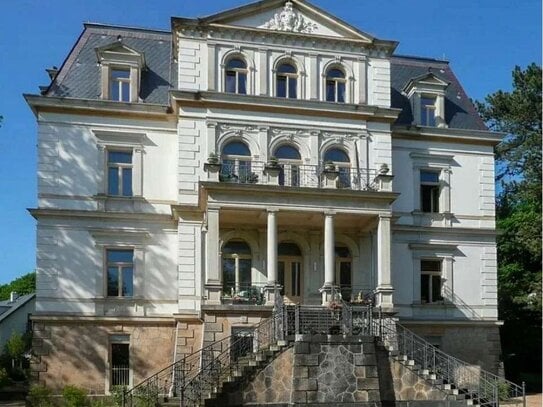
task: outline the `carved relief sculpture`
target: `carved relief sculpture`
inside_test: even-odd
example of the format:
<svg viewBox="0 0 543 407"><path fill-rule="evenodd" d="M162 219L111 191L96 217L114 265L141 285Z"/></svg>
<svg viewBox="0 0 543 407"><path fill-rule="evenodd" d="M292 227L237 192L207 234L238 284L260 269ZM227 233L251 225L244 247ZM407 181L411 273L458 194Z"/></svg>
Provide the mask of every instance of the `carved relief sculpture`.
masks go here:
<svg viewBox="0 0 543 407"><path fill-rule="evenodd" d="M305 33L311 33L318 28L316 24L306 20L302 15L293 10L293 2L287 1L285 4L284 8L280 13L276 13L272 19L263 25L263 28L282 31Z"/></svg>

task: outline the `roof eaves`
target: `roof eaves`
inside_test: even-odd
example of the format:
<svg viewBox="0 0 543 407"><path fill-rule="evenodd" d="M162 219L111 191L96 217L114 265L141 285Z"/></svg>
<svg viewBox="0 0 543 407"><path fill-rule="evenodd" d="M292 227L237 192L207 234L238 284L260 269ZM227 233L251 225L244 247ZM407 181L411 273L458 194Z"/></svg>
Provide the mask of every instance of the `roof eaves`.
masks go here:
<svg viewBox="0 0 543 407"><path fill-rule="evenodd" d="M15 311L23 306L33 299L34 299L35 295L35 293L31 293L33 294L28 294L20 297L15 301L15 305L11 306L10 309L0 315L0 322L1 322L6 319L9 315L12 315Z"/></svg>

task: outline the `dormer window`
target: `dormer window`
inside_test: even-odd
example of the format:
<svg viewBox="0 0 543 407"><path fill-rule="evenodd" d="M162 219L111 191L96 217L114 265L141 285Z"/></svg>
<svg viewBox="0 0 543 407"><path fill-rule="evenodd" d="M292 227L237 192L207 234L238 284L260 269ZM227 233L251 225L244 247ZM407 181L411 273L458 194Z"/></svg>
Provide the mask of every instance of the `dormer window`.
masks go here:
<svg viewBox="0 0 543 407"><path fill-rule="evenodd" d="M436 126L436 98L432 97L422 96L421 99L421 112L420 125L434 127Z"/></svg>
<svg viewBox="0 0 543 407"><path fill-rule="evenodd" d="M447 127L445 116L445 93L448 83L441 79L431 72L421 76L411 79L404 88L404 92L410 100L413 111L414 124L421 126L432 127Z"/></svg>
<svg viewBox="0 0 543 407"><path fill-rule="evenodd" d="M112 68L110 75L110 89L109 95L110 99L115 101L130 102L130 70L126 69Z"/></svg>
<svg viewBox="0 0 543 407"><path fill-rule="evenodd" d="M96 51L101 68L102 81L101 82L101 98L121 102L139 102L140 81L142 71L145 67L145 61L143 53L137 51L122 44L121 39L119 41L101 48L97 48Z"/></svg>

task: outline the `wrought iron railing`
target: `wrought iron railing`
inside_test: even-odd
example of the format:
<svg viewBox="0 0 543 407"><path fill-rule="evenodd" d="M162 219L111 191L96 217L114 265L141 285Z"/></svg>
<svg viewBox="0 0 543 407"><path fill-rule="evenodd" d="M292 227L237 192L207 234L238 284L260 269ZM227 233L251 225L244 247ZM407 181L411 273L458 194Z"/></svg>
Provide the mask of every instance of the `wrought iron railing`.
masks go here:
<svg viewBox="0 0 543 407"><path fill-rule="evenodd" d="M497 407L505 403L507 405L526 406L525 388L524 383L520 386L503 378L482 369L478 366L469 364L445 353L391 318L384 318L380 315L373 320L372 329L376 335L392 350L397 351L399 355L404 357L418 367L424 375L440 380L445 384L451 385L468 398L473 400L477 405Z"/></svg>
<svg viewBox="0 0 543 407"><path fill-rule="evenodd" d="M219 179L222 182L246 184L270 184L274 183L267 173L267 164L261 161L247 160L224 160L221 164ZM283 186L300 187L321 188L325 186L325 178L323 174L325 170L324 164L316 165L312 165L289 163L278 163L276 168L279 170L278 183ZM340 189L365 190L376 190L377 186L374 181L378 171L365 168L355 168L335 166L327 171L337 171L337 178L336 187Z"/></svg>

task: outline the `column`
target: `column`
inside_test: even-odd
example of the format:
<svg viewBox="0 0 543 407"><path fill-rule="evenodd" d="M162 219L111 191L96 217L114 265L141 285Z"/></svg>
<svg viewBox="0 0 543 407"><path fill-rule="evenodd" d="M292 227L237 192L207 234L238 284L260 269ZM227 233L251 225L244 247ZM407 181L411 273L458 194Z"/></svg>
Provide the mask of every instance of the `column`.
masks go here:
<svg viewBox="0 0 543 407"><path fill-rule="evenodd" d="M275 285L277 282L277 259L278 255L277 228L276 210L268 210L267 217L267 267L268 285Z"/></svg>
<svg viewBox="0 0 543 407"><path fill-rule="evenodd" d="M215 304L220 304L220 295L222 287L221 280L221 263L220 259L219 226L219 208L207 208L207 223L206 246L206 276L205 285L207 293L207 297L208 303Z"/></svg>
<svg viewBox="0 0 543 407"><path fill-rule="evenodd" d="M325 279L324 286L330 286L334 285L335 278L335 253L334 230L334 213L325 213L324 238L324 259Z"/></svg>
<svg viewBox="0 0 543 407"><path fill-rule="evenodd" d="M267 213L267 284L265 289L266 293L266 305L273 305L275 300L275 292L277 284L277 273L278 253L277 230L277 210L270 209Z"/></svg>
<svg viewBox="0 0 543 407"><path fill-rule="evenodd" d="M393 289L391 278L391 214L380 214L377 233L377 287L376 291L377 295L376 300L376 305L382 307L386 311L392 311L393 303L392 299Z"/></svg>

